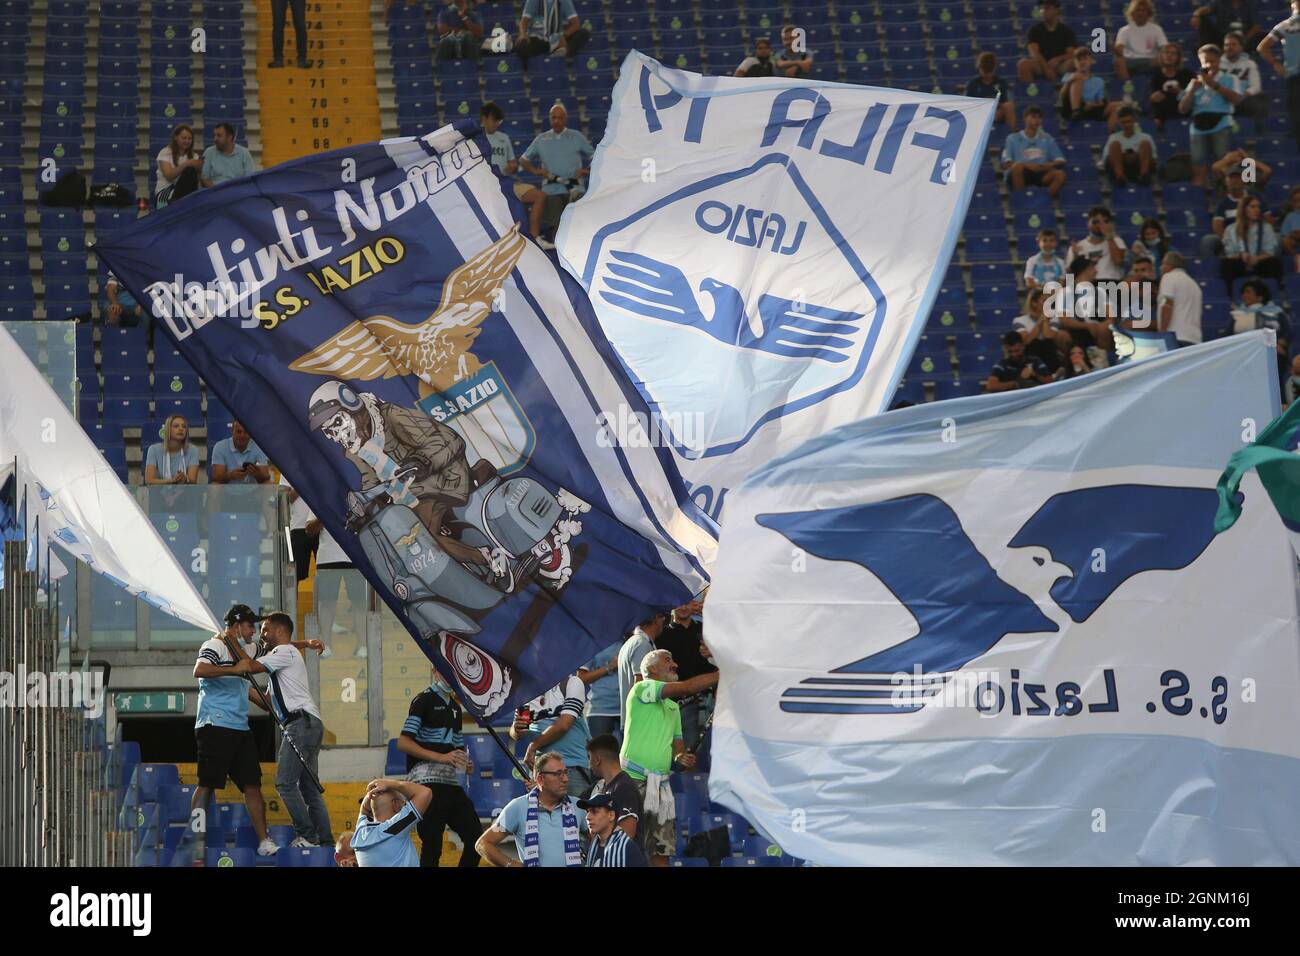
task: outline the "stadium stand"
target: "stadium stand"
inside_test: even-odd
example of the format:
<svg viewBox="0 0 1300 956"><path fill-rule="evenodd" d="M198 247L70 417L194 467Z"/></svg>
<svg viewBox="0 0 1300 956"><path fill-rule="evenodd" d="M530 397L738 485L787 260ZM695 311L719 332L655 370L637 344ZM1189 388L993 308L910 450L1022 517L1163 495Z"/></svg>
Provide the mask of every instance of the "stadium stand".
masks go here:
<svg viewBox="0 0 1300 956"><path fill-rule="evenodd" d="M526 72L515 55L484 55L480 61L435 62L435 9L398 0L382 18L363 0L324 0L313 6L311 55L324 63L312 72L267 69L270 11L249 0L0 0L0 320L74 319L81 422L122 479L140 483L143 452L168 414L184 414L206 449L228 433L229 413L175 350L146 327L114 327L104 321L107 276L94 257L94 242L149 210L156 187L155 157L178 123L191 123L201 144L217 122L229 122L262 165L383 136L417 135L459 119L474 119L488 99L500 106L517 155L545 128L551 104L566 103L572 125L597 144L606 127L619 62L633 48L680 68L729 76L759 37L777 38L785 21L805 29L817 79L936 92L963 92L980 50L997 52L1018 110L1039 105L1067 160L1068 186L1055 201L1042 188L1010 192L996 169L1007 129L994 127L951 265L937 282L934 308L895 399L911 403L977 394L1001 352L999 340L1025 301L1023 267L1043 226L1057 229L1061 250L1083 235L1083 214L1099 203L1115 211L1118 233L1130 244L1144 218L1161 220L1205 293L1205 336L1223 334L1231 325L1217 261L1198 258L1200 237L1210 231L1215 194L1180 181L1119 189L1102 175L1103 126L1058 121L1050 83L1016 83L1014 65L1036 11L1031 0L923 0L911 4L846 0L579 0L578 10L593 39L577 57L534 60ZM103 749L120 794L119 822L131 826L136 864L163 867L182 857L193 768L139 763L139 748L117 740ZM681 855L691 834L726 826L737 867L792 862L736 816L709 802L706 774L674 776L681 827L675 866L705 865ZM255 542L266 536L255 515L225 514L211 520L211 604L229 603L258 577ZM327 852L282 848L274 858L258 858L247 842L249 820L238 795L226 792L212 806L207 866L333 866ZM1262 136L1243 126L1241 141L1275 172L1257 192L1275 210L1300 176L1300 162L1286 132L1282 85L1269 70L1260 70L1270 108ZM476 768L468 786L479 815L487 820L522 789L508 758L483 735L468 737ZM92 185L120 184L136 206L57 208L37 204L65 172L84 171ZM1099 26L1111 37L1123 22L1124 0L1085 0L1066 5L1066 18L1080 36ZM95 578L90 601L100 629L134 629L136 609L122 592ZM486 32L516 30L518 0L476 4ZM176 515L157 515L155 524L179 550L198 540L199 526ZM1178 119L1155 131L1160 159L1186 152L1187 122ZM353 819L360 785L328 785L335 820ZM1272 290L1294 316L1300 304L1300 280L1292 266ZM1170 38L1192 51L1197 43L1184 15L1170 12L1163 24ZM1142 104L1141 89L1115 81L1105 55L1096 67L1113 92ZM388 772L404 766L390 744Z"/></svg>

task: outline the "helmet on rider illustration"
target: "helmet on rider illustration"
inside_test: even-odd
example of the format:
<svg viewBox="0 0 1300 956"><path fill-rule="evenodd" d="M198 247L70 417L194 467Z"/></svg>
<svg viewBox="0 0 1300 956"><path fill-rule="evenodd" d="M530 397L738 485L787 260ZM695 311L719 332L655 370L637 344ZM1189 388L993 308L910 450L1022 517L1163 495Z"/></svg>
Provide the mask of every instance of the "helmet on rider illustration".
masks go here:
<svg viewBox="0 0 1300 956"><path fill-rule="evenodd" d="M355 416L365 414L365 406L357 392L344 382L330 381L319 386L312 395L309 406L309 427L314 430L319 429L327 438L351 450L359 444Z"/></svg>

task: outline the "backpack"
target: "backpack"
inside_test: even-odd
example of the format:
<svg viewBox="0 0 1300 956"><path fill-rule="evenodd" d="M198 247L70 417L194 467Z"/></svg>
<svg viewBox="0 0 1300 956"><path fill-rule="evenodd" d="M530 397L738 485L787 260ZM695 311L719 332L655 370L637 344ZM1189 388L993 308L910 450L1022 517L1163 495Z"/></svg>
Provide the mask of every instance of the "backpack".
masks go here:
<svg viewBox="0 0 1300 956"><path fill-rule="evenodd" d="M45 206L83 208L86 204L88 190L86 177L78 171L72 170L62 175L51 189L41 194L40 199L41 204Z"/></svg>
<svg viewBox="0 0 1300 956"><path fill-rule="evenodd" d="M706 831L698 832L692 835L685 846L684 857L697 857L706 859L711 867L717 867L731 852L729 833L727 826L722 826Z"/></svg>

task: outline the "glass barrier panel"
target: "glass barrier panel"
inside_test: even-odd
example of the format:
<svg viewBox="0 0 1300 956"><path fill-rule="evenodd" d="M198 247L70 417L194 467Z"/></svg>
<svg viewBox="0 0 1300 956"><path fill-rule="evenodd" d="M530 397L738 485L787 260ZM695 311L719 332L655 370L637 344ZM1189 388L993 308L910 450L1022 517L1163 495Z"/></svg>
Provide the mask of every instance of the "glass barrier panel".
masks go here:
<svg viewBox="0 0 1300 956"><path fill-rule="evenodd" d="M369 737L368 695L370 676L366 649L368 584L360 572L352 568L342 569L318 568L312 580L312 611L305 615L304 630L306 639L319 639L327 646L319 661L320 708L328 745L366 746Z"/></svg>

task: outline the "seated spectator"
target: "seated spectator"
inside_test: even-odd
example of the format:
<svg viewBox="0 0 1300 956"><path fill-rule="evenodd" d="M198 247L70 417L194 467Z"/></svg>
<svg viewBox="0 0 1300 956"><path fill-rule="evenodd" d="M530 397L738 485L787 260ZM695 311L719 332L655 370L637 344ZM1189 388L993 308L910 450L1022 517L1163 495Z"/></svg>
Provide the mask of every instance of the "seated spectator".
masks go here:
<svg viewBox="0 0 1300 956"><path fill-rule="evenodd" d="M1202 71L1188 85L1179 101L1179 113L1191 114L1192 122L1189 132L1193 185L1203 185L1207 166L1221 158L1229 152L1234 126L1232 116L1233 106L1240 98L1237 80L1220 69L1221 50L1212 44L1201 47L1198 52Z"/></svg>
<svg viewBox="0 0 1300 956"><path fill-rule="evenodd" d="M1059 322L1045 311L1046 293L1040 289L1033 289L1027 294L1024 313L1013 320L1013 328L1019 333L1027 355L1041 360L1050 373L1054 373L1061 365L1061 352L1069 347L1072 340L1069 334L1060 328Z"/></svg>
<svg viewBox="0 0 1300 956"><path fill-rule="evenodd" d="M979 54L976 61L977 76L969 81L965 89L965 96L980 98L992 98L998 100L994 121L1004 123L1012 133L1016 128L1015 110L1009 85L997 75L998 61L996 54L986 51Z"/></svg>
<svg viewBox="0 0 1300 956"><path fill-rule="evenodd" d="M478 60L483 36L483 29L480 19L472 9L469 0L454 0L448 5L443 7L437 16L436 25L439 38L437 49L437 62L459 59Z"/></svg>
<svg viewBox="0 0 1300 956"><path fill-rule="evenodd" d="M1264 36L1264 31L1257 21L1256 0L1213 0L1208 4L1197 8L1191 19L1191 25L1197 31L1200 44L1218 44L1227 32L1236 32L1242 34L1246 48L1253 51Z"/></svg>
<svg viewBox="0 0 1300 956"><path fill-rule="evenodd" d="M197 484L199 465L198 451L188 442L188 422L182 415L172 415L167 418L163 428L164 440L150 445L146 451L144 477L146 485L187 484Z"/></svg>
<svg viewBox="0 0 1300 956"><path fill-rule="evenodd" d="M1117 113L1123 104L1110 102L1107 94L1105 81L1091 72L1095 60L1090 50L1084 46L1075 50L1072 70L1064 75L1058 98L1058 108L1063 118L1069 121L1091 120L1107 122L1108 129L1113 131L1117 125Z"/></svg>
<svg viewBox="0 0 1300 956"><path fill-rule="evenodd" d="M586 684L575 673L524 706L532 718L526 721L517 714L509 735L514 741L529 740L523 759L524 766L531 768L538 753L556 753L561 756L568 771L567 784L569 794L574 797L585 795L591 788L593 781L588 768L587 744L591 736L583 713L586 701Z"/></svg>
<svg viewBox="0 0 1300 956"><path fill-rule="evenodd" d="M155 190L155 208L161 208L200 188L200 176L205 160L194 147L194 136L192 127L187 124L179 124L173 128L169 145L162 148L156 156L157 170Z"/></svg>
<svg viewBox="0 0 1300 956"><path fill-rule="evenodd" d="M270 479L269 460L238 420L231 423L231 436L216 443L213 447L210 465L212 482L217 484L236 483L267 483Z"/></svg>
<svg viewBox="0 0 1300 956"><path fill-rule="evenodd" d="M544 56L564 48L566 57L572 59L591 39L591 32L583 27L571 0L525 0L519 24L519 31L514 50L521 60L525 69L530 58L536 56Z"/></svg>
<svg viewBox="0 0 1300 956"><path fill-rule="evenodd" d="M1224 254L1221 260L1221 274L1231 296L1233 280L1245 276L1269 277L1281 281L1282 266L1277 235L1272 226L1264 218L1262 200L1255 196L1246 196L1240 202L1236 222L1224 235Z"/></svg>
<svg viewBox="0 0 1300 956"><path fill-rule="evenodd" d="M1116 74L1121 80L1128 80L1133 76L1151 72L1156 66L1157 53L1168 41L1164 31L1154 19L1154 8L1150 0L1131 0L1125 12L1126 24L1117 31L1114 44L1114 62Z"/></svg>
<svg viewBox="0 0 1300 956"><path fill-rule="evenodd" d="M1184 258L1177 252L1170 252L1164 256L1158 295L1158 332L1172 331L1180 345L1198 344L1202 341L1202 316L1203 294L1199 284L1184 270Z"/></svg>
<svg viewBox="0 0 1300 956"><path fill-rule="evenodd" d="M529 231L544 249L554 247L541 238L542 219L546 194L530 184L512 180L519 167L509 135L499 129L505 117L503 111L493 102L483 103L480 112L480 122L483 127L492 150L491 161L503 177L512 179L511 185L514 195L527 207Z"/></svg>
<svg viewBox="0 0 1300 956"><path fill-rule="evenodd" d="M641 846L642 841L639 826L643 810L640 792L632 779L621 766L619 757L620 741L611 734L602 734L591 739L587 744L589 769L596 780L592 793L610 795L616 812L616 823Z"/></svg>
<svg viewBox="0 0 1300 956"><path fill-rule="evenodd" d="M1248 193L1239 166L1227 169L1225 179L1227 192L1225 198L1217 205L1212 222L1212 233L1202 237L1200 245L1200 255L1205 258L1223 256L1223 238L1227 229L1235 224L1240 202Z"/></svg>
<svg viewBox="0 0 1300 956"><path fill-rule="evenodd" d="M581 182L589 173L589 167L585 164L594 154L594 149L582 133L567 127L567 109L557 102L549 111L551 129L536 137L520 158L520 163L527 172L543 177L542 191L546 197L572 197L580 194ZM545 248L554 248L551 243L539 243Z"/></svg>
<svg viewBox="0 0 1300 956"><path fill-rule="evenodd" d="M249 150L236 142L236 131L231 124L225 122L217 124L213 134L213 145L204 150L201 177L203 187L211 187L226 181L249 175L257 169Z"/></svg>
<svg viewBox="0 0 1300 956"><path fill-rule="evenodd" d="M335 842L335 866L345 868L353 868L358 866L357 856L351 845L352 837L351 831L343 831Z"/></svg>
<svg viewBox="0 0 1300 956"><path fill-rule="evenodd" d="M110 271L106 274L105 289L105 299L102 309L104 318L108 325L123 327L137 327L143 322L146 328L151 324L151 316L120 283L114 274Z"/></svg>
<svg viewBox="0 0 1300 956"><path fill-rule="evenodd" d="M1163 131L1165 122L1180 116L1179 103L1183 92L1193 80L1194 74L1183 63L1183 56L1179 44L1171 42L1161 47L1157 61L1157 67L1151 76L1148 102L1158 131Z"/></svg>
<svg viewBox="0 0 1300 956"><path fill-rule="evenodd" d="M1113 215L1107 207L1095 206L1087 212L1088 234L1071 246L1068 262L1071 269L1077 259L1084 258L1096 264L1096 280L1103 281L1119 280L1123 277L1126 246L1123 240L1116 234Z"/></svg>
<svg viewBox="0 0 1300 956"><path fill-rule="evenodd" d="M1145 258L1150 260L1154 271L1155 263L1162 262L1166 252L1171 251L1172 247L1164 228L1160 221L1154 218L1148 218L1141 224L1138 237L1131 246L1131 253L1134 259Z"/></svg>
<svg viewBox="0 0 1300 956"><path fill-rule="evenodd" d="M1024 130L1008 135L1001 157L1001 168L1011 189L1020 190L1032 186L1045 186L1054 199L1066 183L1065 158L1053 137L1041 129L1042 112L1039 107L1030 105L1024 112Z"/></svg>
<svg viewBox="0 0 1300 956"><path fill-rule="evenodd" d="M577 802L578 809L586 812L587 829L591 837L585 862L586 867L647 867L644 851L616 824L617 810L610 795L602 793Z"/></svg>
<svg viewBox="0 0 1300 956"><path fill-rule="evenodd" d="M419 824L431 801L431 791L426 787L413 782L377 778L369 783L350 843L359 867L417 867L419 862L414 843L411 838L411 828Z"/></svg>
<svg viewBox="0 0 1300 956"><path fill-rule="evenodd" d="M1257 135L1263 136L1265 132L1265 122L1268 112L1268 98L1261 91L1261 80L1258 65L1244 47L1244 39L1238 31L1227 33L1223 42L1224 54L1221 61L1221 69L1238 81L1242 98L1234 105L1234 115L1238 117L1248 117L1253 120Z"/></svg>
<svg viewBox="0 0 1300 956"><path fill-rule="evenodd" d="M1246 147L1235 147L1210 166L1215 184L1226 179L1228 173L1235 169L1242 175L1243 182L1247 179L1247 170L1250 170L1250 181L1262 189L1272 177L1272 168L1252 155Z"/></svg>
<svg viewBox="0 0 1300 956"><path fill-rule="evenodd" d="M808 77L813 67L813 53L807 49L805 30L788 24L782 27L781 36L783 47L776 59L776 69L784 76L794 78Z"/></svg>
<svg viewBox="0 0 1300 956"><path fill-rule="evenodd" d="M734 76L743 78L756 77L768 77L778 75L776 63L773 59L770 41L765 38L756 39L754 54L746 57L736 69Z"/></svg>
<svg viewBox="0 0 1300 956"><path fill-rule="evenodd" d="M1055 314L1060 327L1070 336L1072 343L1087 348L1097 347L1105 352L1114 347L1111 329L1114 317L1107 307L1110 301L1109 290L1114 287L1112 282L1100 288L1097 279L1097 266L1099 261L1081 255L1074 259L1070 266L1072 281L1066 288L1071 294L1057 303L1049 303L1048 315Z"/></svg>
<svg viewBox="0 0 1300 956"><path fill-rule="evenodd" d="M1066 266L1064 259L1056 254L1058 238L1055 228L1043 228L1038 232L1037 241L1039 252L1029 257L1026 262L1024 276L1026 287L1031 290L1041 289L1046 283L1061 280L1065 274Z"/></svg>
<svg viewBox="0 0 1300 956"><path fill-rule="evenodd" d="M986 391L997 392L1029 387L1050 382L1054 379L1046 366L1040 358L1027 356L1024 343L1019 332L1009 331L1003 335L1004 359L994 366L986 383Z"/></svg>
<svg viewBox="0 0 1300 956"><path fill-rule="evenodd" d="M587 817L578 811L574 798L566 793L568 771L560 754L544 753L536 757L534 768L535 785L525 794L512 799L478 840L475 849L495 867L581 867L583 863L579 840L579 831L587 831ZM513 836L519 860L510 860L499 847L507 836Z"/></svg>
<svg viewBox="0 0 1300 956"><path fill-rule="evenodd" d="M1072 345L1069 350L1067 359L1063 366L1062 379L1069 379L1083 375L1094 370L1086 349L1080 345Z"/></svg>
<svg viewBox="0 0 1300 956"><path fill-rule="evenodd" d="M1017 67L1018 76L1021 82L1030 83L1037 77L1042 77L1054 84L1078 45L1074 31L1060 19L1060 0L1041 0L1042 19L1029 29L1026 40L1027 56L1019 61Z"/></svg>
<svg viewBox="0 0 1300 956"><path fill-rule="evenodd" d="M677 680L677 666L670 652L658 648L645 655L640 664L641 680L634 685L626 701L627 713L624 738L620 754L620 762L634 782L642 798L645 847L654 866L665 866L676 845L675 805L668 777L674 765L687 772L696 766L695 754L685 749L678 700L707 690L717 685L719 676L716 671L684 681Z"/></svg>
<svg viewBox="0 0 1300 956"><path fill-rule="evenodd" d="M1291 330L1287 315L1277 303L1273 302L1270 290L1267 284L1257 279L1249 279L1243 285L1241 291L1241 303L1231 311L1233 322L1232 333L1237 334L1264 328L1270 329L1275 333L1279 381L1285 383L1287 376L1286 370Z"/></svg>
<svg viewBox="0 0 1300 956"><path fill-rule="evenodd" d="M1286 84L1286 102L1290 134L1300 150L1300 0L1290 0L1291 16L1277 24L1260 42L1258 48L1261 58L1271 65L1276 73ZM1273 55L1273 47L1280 44L1283 48L1283 58L1279 59Z"/></svg>
<svg viewBox="0 0 1300 956"><path fill-rule="evenodd" d="M1278 230L1280 242L1286 254L1300 257L1300 186L1295 186L1290 190L1287 204L1283 208L1279 217L1280 223ZM1300 259L1297 259L1295 271L1300 272Z"/></svg>
<svg viewBox="0 0 1300 956"><path fill-rule="evenodd" d="M397 749L407 756L407 780L421 784L431 790L431 800L417 828L422 844L420 867L439 867L445 829L449 826L461 841L463 847L458 867L478 867L479 857L473 846L483 831L473 804L458 775L471 773L475 770L465 747L462 731L462 709L454 691L435 667L429 687L413 699L397 742Z"/></svg>
<svg viewBox="0 0 1300 956"><path fill-rule="evenodd" d="M1110 135L1104 147L1105 167L1107 175L1116 187L1125 187L1133 183L1143 186L1150 186L1156 159L1156 145L1152 137L1139 128L1137 110L1128 106L1121 106L1117 114L1119 130Z"/></svg>

